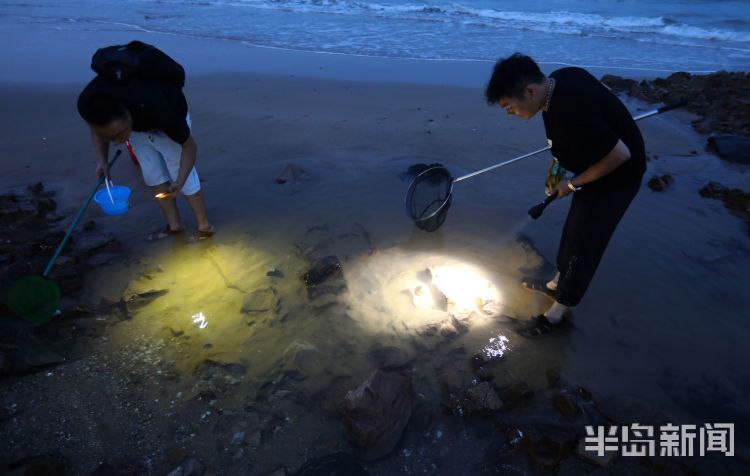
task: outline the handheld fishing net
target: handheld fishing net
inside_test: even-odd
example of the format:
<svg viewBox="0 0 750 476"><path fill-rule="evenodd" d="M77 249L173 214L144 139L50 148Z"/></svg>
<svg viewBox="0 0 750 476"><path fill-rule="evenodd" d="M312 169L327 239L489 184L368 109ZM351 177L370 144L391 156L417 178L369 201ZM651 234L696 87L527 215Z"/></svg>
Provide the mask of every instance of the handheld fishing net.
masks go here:
<svg viewBox="0 0 750 476"><path fill-rule="evenodd" d="M439 165L430 167L423 171L414 178L407 191L405 202L406 209L418 228L429 232L437 230L445 220L452 201L453 178L445 167Z"/></svg>
<svg viewBox="0 0 750 476"><path fill-rule="evenodd" d="M407 191L405 202L405 208L417 227L423 230L430 232L437 230L445 220L452 201L453 184L458 182L549 150L549 146L462 176L454 179L445 167L438 164L431 165L416 176L412 181ZM557 193L552 193L557 184L565 177L566 171L554 158L548 169L545 179L545 190L548 196L544 201L530 209L528 213L534 219L539 218L544 210L556 197ZM640 115L632 118L636 121L685 105L686 101L680 101Z"/></svg>

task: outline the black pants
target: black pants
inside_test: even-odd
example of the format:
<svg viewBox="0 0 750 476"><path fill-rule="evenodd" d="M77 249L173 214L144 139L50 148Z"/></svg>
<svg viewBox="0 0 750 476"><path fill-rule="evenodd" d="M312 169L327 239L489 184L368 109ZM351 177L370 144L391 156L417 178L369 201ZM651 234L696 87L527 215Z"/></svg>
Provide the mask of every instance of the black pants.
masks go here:
<svg viewBox="0 0 750 476"><path fill-rule="evenodd" d="M585 188L573 194L571 205L564 227L557 258L557 268L560 273L557 290L557 301L567 306L574 306L578 304L588 288L611 237L629 205L639 190L641 181L639 180L631 185L619 188L605 188L593 187Z"/></svg>

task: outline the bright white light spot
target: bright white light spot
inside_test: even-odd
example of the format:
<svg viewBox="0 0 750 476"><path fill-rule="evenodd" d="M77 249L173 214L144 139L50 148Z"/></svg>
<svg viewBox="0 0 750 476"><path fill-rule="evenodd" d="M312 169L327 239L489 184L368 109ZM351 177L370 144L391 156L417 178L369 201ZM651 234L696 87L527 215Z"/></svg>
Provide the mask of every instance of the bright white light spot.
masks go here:
<svg viewBox="0 0 750 476"><path fill-rule="evenodd" d="M503 335L498 335L497 337L493 337L489 339L489 344L484 347L483 350L484 355L489 359L502 357L508 350L508 346L509 342L508 338Z"/></svg>
<svg viewBox="0 0 750 476"><path fill-rule="evenodd" d="M197 323L200 330L207 326L207 321L205 317L202 312L199 312L199 313L192 316L193 323Z"/></svg>
<svg viewBox="0 0 750 476"><path fill-rule="evenodd" d="M430 269L432 274L433 282L449 301L456 312L460 314L468 314L472 312L483 313L484 302L494 302L499 299L492 283L478 274L476 270L466 265L451 266L441 265Z"/></svg>
<svg viewBox="0 0 750 476"><path fill-rule="evenodd" d="M439 325L453 317L460 320L471 319L472 327L490 324L503 308L502 293L498 286L499 277L485 267L443 254L413 252L395 248L352 260L344 270L348 288L347 303L352 309L351 316L370 331L389 333L424 329L428 325Z"/></svg>
<svg viewBox="0 0 750 476"><path fill-rule="evenodd" d="M432 306L434 301L433 296L428 286L424 285L418 285L414 287L413 298L415 306L422 308L427 308Z"/></svg>

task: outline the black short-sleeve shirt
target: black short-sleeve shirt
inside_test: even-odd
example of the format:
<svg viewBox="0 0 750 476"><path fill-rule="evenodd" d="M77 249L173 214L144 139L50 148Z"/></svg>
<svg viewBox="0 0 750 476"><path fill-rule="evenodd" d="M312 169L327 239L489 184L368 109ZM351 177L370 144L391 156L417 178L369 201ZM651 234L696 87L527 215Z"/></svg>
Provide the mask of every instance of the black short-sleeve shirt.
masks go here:
<svg viewBox="0 0 750 476"><path fill-rule="evenodd" d="M110 94L124 102L133 119L133 131L144 132L154 130L160 130L177 143L182 144L190 137L190 131L186 118L188 110L187 102L180 88L167 81L152 80L142 81L135 79L127 84L115 84L97 75L86 87L79 96L78 105L80 113L82 102L89 96L95 94Z"/></svg>
<svg viewBox="0 0 750 476"><path fill-rule="evenodd" d="M646 169L645 148L642 136L630 113L624 105L616 96L591 74L580 68L569 67L555 71L549 76L555 79L555 86L548 110L542 114L548 140L551 141L551 152L563 167L577 174L581 173L612 150L620 139L630 148L631 158L623 164L605 176L587 185L587 188L604 186L613 187L620 185L628 185L640 180Z"/></svg>

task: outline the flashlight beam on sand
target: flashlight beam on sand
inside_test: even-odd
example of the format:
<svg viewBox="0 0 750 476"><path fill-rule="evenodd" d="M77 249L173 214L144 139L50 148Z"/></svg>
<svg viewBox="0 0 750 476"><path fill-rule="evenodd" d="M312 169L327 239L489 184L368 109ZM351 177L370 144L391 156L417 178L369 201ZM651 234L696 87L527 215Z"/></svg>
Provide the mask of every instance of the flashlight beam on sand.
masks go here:
<svg viewBox="0 0 750 476"><path fill-rule="evenodd" d="M348 302L354 311L352 315L365 327L375 332L391 332L395 329L419 329L425 326L441 323L451 316L461 319L472 319L474 326L491 324L493 316L500 314L502 306L502 293L496 284L496 276L480 267L457 258L433 253L417 253L394 249L352 262L345 271L348 288Z"/></svg>

